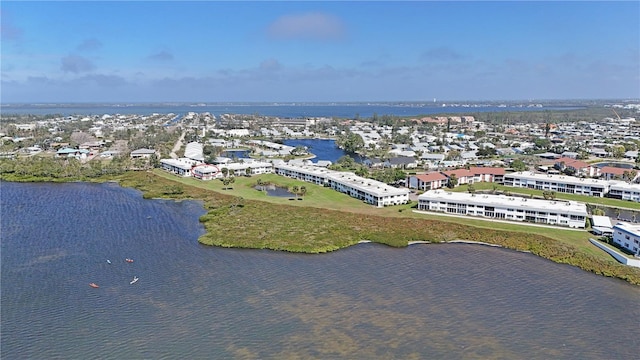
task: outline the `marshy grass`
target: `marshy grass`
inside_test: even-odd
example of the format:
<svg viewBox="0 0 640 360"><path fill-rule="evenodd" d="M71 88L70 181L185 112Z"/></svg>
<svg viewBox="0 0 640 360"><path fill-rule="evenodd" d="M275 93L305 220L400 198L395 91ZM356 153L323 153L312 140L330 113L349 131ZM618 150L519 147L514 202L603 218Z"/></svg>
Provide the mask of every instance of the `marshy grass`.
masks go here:
<svg viewBox="0 0 640 360"><path fill-rule="evenodd" d="M534 227L508 223L498 223L469 218L449 218L413 213L411 204L398 207L377 208L330 189L296 180L273 175L260 176L261 180L285 187L305 186L307 191L302 201L291 201L287 198L271 197L254 188L259 177L239 177L230 189L224 189L221 180L203 181L187 178L180 178L159 170L152 172L132 172L119 176L117 180L124 186L137 188L143 192L146 198L198 199L202 201L207 213L200 218L207 232L199 240L202 244L226 247L261 249L308 253L325 253L353 245L363 240L367 240L395 247L405 247L412 241L424 241L437 243L455 240L463 240L489 243L520 251L525 251L559 263L569 264L600 275L619 278L640 286L640 269L625 266L620 264L588 242L590 234L585 231L566 230L559 228Z"/></svg>

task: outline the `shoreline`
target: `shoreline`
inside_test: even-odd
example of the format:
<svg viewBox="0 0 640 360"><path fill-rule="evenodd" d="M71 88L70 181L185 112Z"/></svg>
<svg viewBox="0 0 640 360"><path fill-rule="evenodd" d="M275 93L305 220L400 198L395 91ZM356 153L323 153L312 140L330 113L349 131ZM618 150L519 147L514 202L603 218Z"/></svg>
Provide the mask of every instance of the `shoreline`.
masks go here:
<svg viewBox="0 0 640 360"><path fill-rule="evenodd" d="M403 247L423 243L465 243L499 247L529 253L555 262L575 266L598 275L617 278L635 285L640 285L640 271L636 268L631 269L610 259L610 263L587 254L580 250L541 235L504 230L488 229L462 223L453 223L435 220L369 214L360 212L278 204L257 200L248 200L233 194L203 188L155 175L149 180L147 173L132 172L113 178L92 179L94 183L117 182L121 187L138 189L146 199L196 200L201 203L207 213L199 218L206 231L197 241L204 245L234 248L261 249L314 254L336 251L356 244L373 242L394 247ZM162 191L168 187L180 187L181 193L167 193Z"/></svg>

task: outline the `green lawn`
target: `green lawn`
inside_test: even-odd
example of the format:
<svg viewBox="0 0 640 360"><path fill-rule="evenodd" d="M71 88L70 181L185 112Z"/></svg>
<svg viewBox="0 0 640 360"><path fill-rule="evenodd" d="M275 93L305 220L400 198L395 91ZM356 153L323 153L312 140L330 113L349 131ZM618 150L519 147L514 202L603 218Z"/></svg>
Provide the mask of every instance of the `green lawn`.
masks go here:
<svg viewBox="0 0 640 360"><path fill-rule="evenodd" d="M256 200L276 204L327 209L390 217L404 217L418 219L426 219L444 222L468 225L483 229L493 229L540 235L554 239L566 244L576 247L585 252L602 260L616 262L611 257L591 244L588 239L594 236L587 231L567 230L560 227L552 228L531 226L518 223L505 223L466 217L451 217L434 214L414 213L416 203L382 208L378 208L328 188L298 180L271 174L249 177L236 177L231 189L224 189L221 180L203 181L191 178L181 178L156 168L154 173L167 179L229 195L238 196L248 200ZM265 182L270 182L282 187L305 186L307 190L306 195L300 200L269 196L265 193L254 189L258 178ZM454 190L462 192L461 186ZM493 185L486 183L479 183L485 185Z"/></svg>
<svg viewBox="0 0 640 360"><path fill-rule="evenodd" d="M330 189L274 175L263 175L259 177L263 182L272 182L281 186L305 186L308 190L303 200L291 200L287 198L271 197L253 188L258 177L238 177L232 189L224 189L221 180L205 181L179 177L157 169L152 172L129 172L117 178L121 185L140 189L146 198L162 197L166 198L202 200L207 213L200 218L207 232L198 240L203 244L227 247L280 250L294 252L317 253L337 250L367 240L396 247L406 246L411 241L443 242L454 240L464 240L490 243L516 250L529 252L556 262L570 264L598 274L620 278L635 284L640 284L640 269L620 265L588 242L589 233L558 228L533 227L517 223L501 223L465 217L460 218L414 213L411 205L377 208Z"/></svg>
<svg viewBox="0 0 640 360"><path fill-rule="evenodd" d="M601 198L582 195L569 194L556 192L556 199L568 200L582 202L595 205L599 205L623 209L640 210L640 203L636 202L615 199L607 198ZM532 195L542 197L543 191L532 189L506 186L487 182L473 183L474 188L481 191L486 190L493 190L494 186L497 191L501 193L506 191L515 194ZM454 192L464 192L468 191L468 185L464 184L448 190Z"/></svg>

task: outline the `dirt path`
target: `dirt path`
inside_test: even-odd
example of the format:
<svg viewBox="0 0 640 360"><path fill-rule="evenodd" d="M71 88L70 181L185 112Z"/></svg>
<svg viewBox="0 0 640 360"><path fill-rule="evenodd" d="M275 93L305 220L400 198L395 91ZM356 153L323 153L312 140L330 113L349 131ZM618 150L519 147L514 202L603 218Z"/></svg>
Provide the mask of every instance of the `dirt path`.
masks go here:
<svg viewBox="0 0 640 360"><path fill-rule="evenodd" d="M178 154L174 153L180 149L182 145L182 141L183 141L186 134L186 132L182 132L181 136L177 141L172 150L170 154L171 158L176 159L179 157L176 155Z"/></svg>

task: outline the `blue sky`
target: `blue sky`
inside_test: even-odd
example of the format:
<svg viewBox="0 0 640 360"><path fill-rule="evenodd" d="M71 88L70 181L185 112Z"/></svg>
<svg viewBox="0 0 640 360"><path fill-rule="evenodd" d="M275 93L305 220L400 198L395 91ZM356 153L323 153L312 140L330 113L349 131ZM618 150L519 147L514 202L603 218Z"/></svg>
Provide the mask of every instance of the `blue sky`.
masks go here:
<svg viewBox="0 0 640 360"><path fill-rule="evenodd" d="M432 1L386 2L378 1L310 2L122 1L104 2L92 1L60 2L2 1L0 5L1 25L1 102L226 102L379 101L498 100L640 98L640 2L517 2L438 2Z"/></svg>

